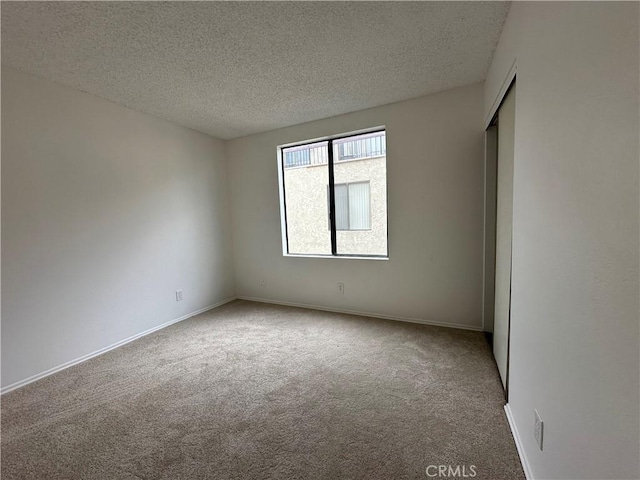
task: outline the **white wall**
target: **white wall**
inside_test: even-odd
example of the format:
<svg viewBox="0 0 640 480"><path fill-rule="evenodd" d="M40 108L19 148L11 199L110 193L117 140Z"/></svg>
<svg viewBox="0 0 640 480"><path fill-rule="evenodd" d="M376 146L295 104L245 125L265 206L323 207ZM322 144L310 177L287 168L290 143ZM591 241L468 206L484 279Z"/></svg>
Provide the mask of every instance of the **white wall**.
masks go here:
<svg viewBox="0 0 640 480"><path fill-rule="evenodd" d="M171 320L235 295L229 228L229 213L224 143L194 131L165 122L66 87L3 67L2 72L2 385L7 386ZM178 289L184 290L184 301L177 304L173 293Z"/></svg>
<svg viewBox="0 0 640 480"><path fill-rule="evenodd" d="M227 147L230 181L237 294L243 296L358 311L481 328L483 171L482 85L478 84L425 97L229 141ZM367 128L382 125L387 126L388 217L389 261L282 257L282 251L276 149L278 145ZM337 294L336 282L345 283L345 296ZM261 286L261 279L266 279L266 287Z"/></svg>
<svg viewBox="0 0 640 480"><path fill-rule="evenodd" d="M536 479L604 478L639 478L639 270L639 202L638 3L513 3L486 82L484 115L488 115L507 72L517 58L517 80L514 182L513 267L509 404L533 475ZM539 452L533 437L534 407L545 421L544 452Z"/></svg>

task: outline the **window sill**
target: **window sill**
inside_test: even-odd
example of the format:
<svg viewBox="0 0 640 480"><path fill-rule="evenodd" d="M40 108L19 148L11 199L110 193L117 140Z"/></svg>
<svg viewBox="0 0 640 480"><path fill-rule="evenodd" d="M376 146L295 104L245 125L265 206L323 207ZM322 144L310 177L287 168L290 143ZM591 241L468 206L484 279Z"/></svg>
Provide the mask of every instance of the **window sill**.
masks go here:
<svg viewBox="0 0 640 480"><path fill-rule="evenodd" d="M303 254L290 254L286 253L282 255L285 257L300 258L308 258L331 259L361 260L389 261L389 256L360 256L338 255L337 256L331 255L325 255Z"/></svg>

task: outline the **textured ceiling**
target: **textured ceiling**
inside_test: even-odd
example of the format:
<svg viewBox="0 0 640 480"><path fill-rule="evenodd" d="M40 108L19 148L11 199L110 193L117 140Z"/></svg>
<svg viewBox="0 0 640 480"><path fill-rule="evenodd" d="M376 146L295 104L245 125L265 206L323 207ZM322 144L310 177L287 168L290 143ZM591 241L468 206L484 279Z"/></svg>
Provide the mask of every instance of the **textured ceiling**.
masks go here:
<svg viewBox="0 0 640 480"><path fill-rule="evenodd" d="M228 139L407 99L483 80L509 7L507 2L35 2L2 2L2 63L138 110L224 139Z"/></svg>

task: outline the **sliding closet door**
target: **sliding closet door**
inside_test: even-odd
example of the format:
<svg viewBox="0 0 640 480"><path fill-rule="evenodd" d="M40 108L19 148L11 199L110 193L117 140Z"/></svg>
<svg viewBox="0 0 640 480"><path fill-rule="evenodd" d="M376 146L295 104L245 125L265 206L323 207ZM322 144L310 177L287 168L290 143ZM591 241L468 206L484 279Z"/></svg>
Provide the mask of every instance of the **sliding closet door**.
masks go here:
<svg viewBox="0 0 640 480"><path fill-rule="evenodd" d="M496 239L496 211L497 153L498 129L497 124L493 124L485 131L485 154L484 189L484 242L483 279L483 329L491 340L494 328L495 290L495 261Z"/></svg>
<svg viewBox="0 0 640 480"><path fill-rule="evenodd" d="M497 173L496 239L495 280L495 302L493 334L493 350L505 391L508 387L509 330L510 318L511 290L511 261L512 239L513 196L514 138L515 116L515 85L510 89L501 106L498 113L498 150Z"/></svg>

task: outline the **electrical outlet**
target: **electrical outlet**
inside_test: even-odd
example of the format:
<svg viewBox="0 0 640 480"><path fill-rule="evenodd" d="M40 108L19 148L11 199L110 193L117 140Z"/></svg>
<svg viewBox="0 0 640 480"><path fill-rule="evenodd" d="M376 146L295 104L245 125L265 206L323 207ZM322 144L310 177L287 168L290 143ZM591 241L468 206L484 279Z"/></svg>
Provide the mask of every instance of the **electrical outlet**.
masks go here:
<svg viewBox="0 0 640 480"><path fill-rule="evenodd" d="M338 283L337 285L337 289L338 293L344 295L344 283Z"/></svg>
<svg viewBox="0 0 640 480"><path fill-rule="evenodd" d="M266 279L262 279L261 284L262 287L266 287Z"/></svg>
<svg viewBox="0 0 640 480"><path fill-rule="evenodd" d="M183 292L182 290L178 290L175 292L176 300L177 302L182 301L183 301Z"/></svg>
<svg viewBox="0 0 640 480"><path fill-rule="evenodd" d="M541 418L537 410L534 410L535 415L534 432L534 436L541 451L543 450L543 429L544 423Z"/></svg>

